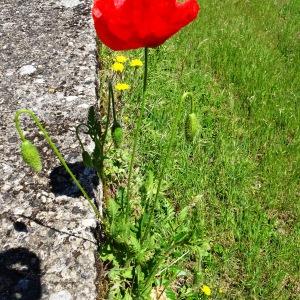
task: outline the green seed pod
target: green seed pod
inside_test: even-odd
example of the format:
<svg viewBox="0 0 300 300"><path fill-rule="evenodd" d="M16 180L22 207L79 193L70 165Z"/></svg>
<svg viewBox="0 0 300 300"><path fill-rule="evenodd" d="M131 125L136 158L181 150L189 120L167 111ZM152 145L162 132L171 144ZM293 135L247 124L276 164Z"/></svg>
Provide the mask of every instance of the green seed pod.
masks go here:
<svg viewBox="0 0 300 300"><path fill-rule="evenodd" d="M192 142L198 133L200 129L200 126L199 121L196 114L194 113L192 113L187 116L185 124L185 132L186 138L188 142Z"/></svg>
<svg viewBox="0 0 300 300"><path fill-rule="evenodd" d="M87 151L83 151L82 154L83 163L85 167L93 168L91 167L93 167L93 163L92 159L90 155Z"/></svg>
<svg viewBox="0 0 300 300"><path fill-rule="evenodd" d="M118 124L114 125L113 124L112 131L112 137L115 147L118 148L121 146L123 138L123 131L122 127Z"/></svg>
<svg viewBox="0 0 300 300"><path fill-rule="evenodd" d="M21 147L21 154L24 161L26 163L36 172L40 172L42 169L42 164L39 152L35 145L30 142L31 141L26 140L22 142Z"/></svg>

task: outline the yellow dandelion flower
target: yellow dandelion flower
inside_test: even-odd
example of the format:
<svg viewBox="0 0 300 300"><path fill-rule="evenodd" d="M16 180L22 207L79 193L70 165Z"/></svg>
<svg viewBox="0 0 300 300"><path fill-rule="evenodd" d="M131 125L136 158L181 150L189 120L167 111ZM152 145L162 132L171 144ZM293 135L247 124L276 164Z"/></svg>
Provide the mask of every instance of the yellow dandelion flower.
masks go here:
<svg viewBox="0 0 300 300"><path fill-rule="evenodd" d="M115 57L116 62L121 63L125 63L128 59L126 56L122 55L119 55Z"/></svg>
<svg viewBox="0 0 300 300"><path fill-rule="evenodd" d="M124 91L130 89L130 85L125 83L118 83L115 85L115 89L119 91Z"/></svg>
<svg viewBox="0 0 300 300"><path fill-rule="evenodd" d="M124 69L124 65L122 63L116 62L112 65L112 69L115 73L116 72L122 73Z"/></svg>
<svg viewBox="0 0 300 300"><path fill-rule="evenodd" d="M131 59L130 66L133 67L142 67L143 66L143 62L139 59L133 59L132 61Z"/></svg>
<svg viewBox="0 0 300 300"><path fill-rule="evenodd" d="M211 292L212 294L211 289L209 286L208 286L204 284L201 288L201 291L207 296L211 296Z"/></svg>

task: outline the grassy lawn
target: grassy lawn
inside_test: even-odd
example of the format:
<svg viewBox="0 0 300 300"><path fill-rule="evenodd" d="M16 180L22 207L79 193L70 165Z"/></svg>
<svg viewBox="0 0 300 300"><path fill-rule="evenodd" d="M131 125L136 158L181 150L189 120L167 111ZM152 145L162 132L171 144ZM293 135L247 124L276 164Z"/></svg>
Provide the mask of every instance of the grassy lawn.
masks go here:
<svg viewBox="0 0 300 300"><path fill-rule="evenodd" d="M164 151L175 112L180 108L182 116L182 127L178 132L165 179L165 192L176 208L180 209L196 200L200 202L201 218L193 220L201 225L201 237L209 241L211 248L208 255L202 259L202 282L212 287L212 299L300 299L300 247L299 204L300 152L299 141L300 107L299 102L300 90L300 2L296 0L260 1L202 0L200 18L159 48L150 50L146 115L143 122L143 132L138 145L138 164L142 173L149 168L153 169L155 174L159 173L161 156ZM188 101L183 107L179 102L183 91L194 92L194 107L201 124L201 131L194 144L187 144L184 137L184 119L190 108ZM123 119L132 125L139 104L133 94L124 97ZM132 143L133 133L128 127L125 133L128 146ZM126 55L142 57L142 52L137 51Z"/></svg>

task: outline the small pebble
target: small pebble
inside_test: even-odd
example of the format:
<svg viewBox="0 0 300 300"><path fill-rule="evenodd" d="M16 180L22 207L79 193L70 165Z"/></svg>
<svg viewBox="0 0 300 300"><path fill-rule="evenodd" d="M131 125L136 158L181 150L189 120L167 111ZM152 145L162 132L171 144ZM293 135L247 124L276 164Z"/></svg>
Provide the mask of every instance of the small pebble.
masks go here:
<svg viewBox="0 0 300 300"><path fill-rule="evenodd" d="M21 76L25 75L29 75L33 74L36 70L36 68L32 65L26 65L22 67L21 67L19 71L19 72Z"/></svg>
<svg viewBox="0 0 300 300"><path fill-rule="evenodd" d="M65 290L61 290L63 291L60 291L56 293L51 294L49 300L72 300L73 298L71 294L67 291Z"/></svg>

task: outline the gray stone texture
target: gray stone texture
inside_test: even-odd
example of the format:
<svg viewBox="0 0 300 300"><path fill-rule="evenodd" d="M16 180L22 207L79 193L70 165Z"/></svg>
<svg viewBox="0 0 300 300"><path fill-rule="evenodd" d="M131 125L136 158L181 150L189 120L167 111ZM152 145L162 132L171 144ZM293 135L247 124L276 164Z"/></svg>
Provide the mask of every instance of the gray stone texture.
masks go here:
<svg viewBox="0 0 300 300"><path fill-rule="evenodd" d="M78 299L83 300L96 299L96 277L95 258L97 246L92 230L96 225L95 218L85 199L79 195L75 186L67 180L58 160L53 156L52 152L30 120L25 117L22 122L26 128L26 137L37 145L42 155L44 165L41 174L34 174L22 161L20 155L20 145L13 121L15 111L20 108L31 108L40 118L69 163L73 163L78 173L87 186L91 186L95 176L91 170L87 170L75 162L81 161L79 147L74 135L74 126L85 119L88 107L96 103L95 85L96 71L94 34L90 12L91 1L67 0L0 0L0 7L0 300L25 299L31 300L40 299ZM12 270L5 269L5 261L12 260ZM12 249L17 249L19 254L9 254ZM22 266L26 257L31 259ZM31 286L33 281L36 291ZM10 286L11 292L5 291Z"/></svg>

